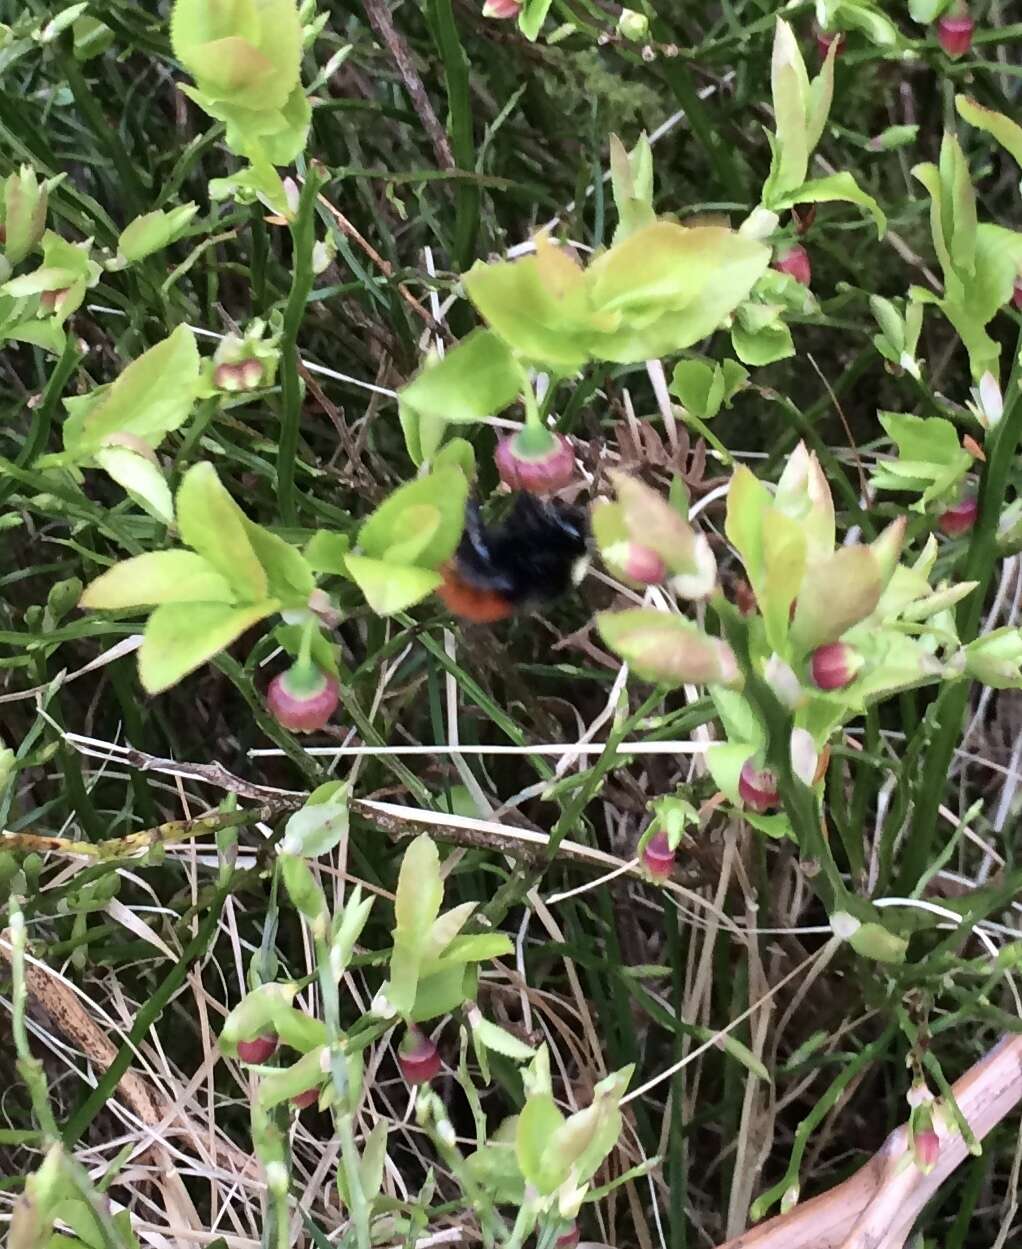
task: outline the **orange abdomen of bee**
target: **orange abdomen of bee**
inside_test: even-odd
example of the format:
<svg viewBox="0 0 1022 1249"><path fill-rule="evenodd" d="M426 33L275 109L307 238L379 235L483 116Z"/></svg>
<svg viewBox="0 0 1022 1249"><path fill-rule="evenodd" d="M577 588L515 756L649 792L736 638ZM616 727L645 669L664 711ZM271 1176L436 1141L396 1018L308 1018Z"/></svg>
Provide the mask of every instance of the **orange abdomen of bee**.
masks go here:
<svg viewBox="0 0 1022 1249"><path fill-rule="evenodd" d="M443 580L436 592L452 614L474 623L491 623L510 617L514 611L513 605L504 597L498 593L472 586L463 579L451 564L441 569Z"/></svg>

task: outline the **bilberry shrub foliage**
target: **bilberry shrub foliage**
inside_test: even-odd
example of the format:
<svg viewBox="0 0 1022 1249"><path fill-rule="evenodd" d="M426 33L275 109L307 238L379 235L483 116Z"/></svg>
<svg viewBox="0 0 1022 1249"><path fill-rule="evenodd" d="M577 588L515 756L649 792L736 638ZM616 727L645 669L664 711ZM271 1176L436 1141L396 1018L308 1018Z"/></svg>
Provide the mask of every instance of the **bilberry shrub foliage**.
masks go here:
<svg viewBox="0 0 1022 1249"><path fill-rule="evenodd" d="M98 386L84 373L73 318L91 292L153 279L152 258L181 239L203 249L216 227L194 201L140 212L112 237L71 239L48 203L64 180L21 164L3 182L0 337L55 359L41 401L49 420L64 403L57 447L45 429L0 474L4 495L44 481L72 518L83 486L102 474L118 486L103 532L121 555L70 596L104 622L145 615L137 675L146 694L165 692L263 622L293 662L271 685L267 709L281 734L321 730L344 699L346 675L334 629L345 611L401 618L432 599L460 543L469 497L496 473L476 463L481 422L520 409L519 428L499 442L494 469L506 486L543 494L580 486L583 472L555 415L592 376L647 366L663 421L688 425L729 473L724 527L731 584L739 572L746 592L726 595L714 546L679 477L662 490L619 468L607 468L590 509L591 538L605 570L640 604L599 611L594 627L637 683L706 689L720 733L705 755L717 798L762 836L792 842L835 935L897 986L911 986L911 941L929 920L914 910L878 909L871 898L890 885L918 892L930 867L935 808L972 683L1022 689L1022 631L1011 626L980 634L982 604L1001 557L1022 550L1022 511L1008 497L1022 422L1018 354L1003 362L999 326L1022 289L1022 233L979 217L974 171L950 129L936 160L911 167L930 205L930 230L941 290L909 284L900 297L862 292L885 366L924 397L926 412L878 411L884 446L859 499L827 449L798 441L774 481L738 463L712 427L765 366L796 355L794 326L819 318L810 233L815 212L864 214L882 238L884 209L848 170L810 173L834 100L836 62L849 35L895 53L909 38L879 5L824 0L817 6L823 62L811 78L791 25L777 19L770 70L772 111L759 198L736 227L656 212L652 146L610 138L610 179L617 222L610 244L585 257L553 230L540 230L518 257L476 261L457 286L481 322L443 352L430 351L396 398L411 472L362 522L303 531L295 522L295 465L302 386L296 342L313 280L333 259L332 238L316 239L322 173L306 155L315 93L339 60L302 82L329 16L292 0L176 0L169 33L187 97L213 121L239 168L209 185L210 198L292 235L292 291L278 306L257 309L206 358L183 322ZM405 850L393 906L392 946L371 959L387 967L370 1008L352 1019L340 991L375 900L356 889L331 907L312 865L347 838L348 789L330 781L290 817L272 863L273 880L304 920L314 948L320 1015L296 1007L299 986L254 957L248 992L220 1028L221 1052L252 1068L251 1136L266 1179L269 1244L288 1244L291 1186L286 1107L330 1113L341 1149L335 1181L359 1246L413 1234L431 1207L433 1178L404 1206L383 1196L387 1125L355 1143L368 1053L394 1036L398 1069L414 1090L416 1119L491 1246L565 1243L620 1130L630 1067L597 1082L584 1108L567 1117L559 1107L548 1054L488 1019L477 1002L481 966L514 950L472 901L442 912L444 881L439 849L423 834ZM883 702L922 686L939 687L930 750L898 854L891 834L868 871L861 832L824 800L842 730ZM56 1138L40 1075L20 1029L17 1049L50 1150L15 1215L20 1243L40 1244L58 1219L86 1243L131 1243L130 1224L110 1215ZM226 488L202 434L212 421L271 398L280 411L277 524L257 524ZM117 34L77 4L41 27L28 19L5 33L8 64L71 34L83 61L110 46ZM669 881L679 849L701 815L682 795L664 794L639 845L640 870L651 883ZM968 363L972 391L949 399L928 391L924 316L946 319ZM963 93L953 99L957 118L1022 164L1022 127ZM950 58L966 53L973 23L958 3L910 3ZM25 1011L23 916L29 873L10 873L15 1009ZM495 1058L519 1095L518 1112L492 1129L478 1107ZM445 1072L474 1108L475 1139L465 1151L435 1084ZM490 3L483 12L538 38L551 2ZM625 9L616 22L619 38L642 43L651 29L644 13ZM2 750L0 782L7 790L26 752ZM917 1113L916 1152L932 1167L933 1134ZM56 586L46 618L54 628L72 605ZM881 135L880 149L912 142L913 129Z"/></svg>

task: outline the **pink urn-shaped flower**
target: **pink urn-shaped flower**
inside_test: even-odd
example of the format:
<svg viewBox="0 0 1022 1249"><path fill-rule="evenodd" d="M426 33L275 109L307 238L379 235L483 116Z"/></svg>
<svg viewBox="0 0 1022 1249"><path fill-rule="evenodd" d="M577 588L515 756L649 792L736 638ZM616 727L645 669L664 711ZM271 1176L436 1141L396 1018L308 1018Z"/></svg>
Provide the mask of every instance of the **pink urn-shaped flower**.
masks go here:
<svg viewBox="0 0 1022 1249"><path fill-rule="evenodd" d="M571 483L575 477L575 453L568 439L540 427L527 426L517 434L501 439L497 447L494 459L501 481L512 490L520 490L539 495L554 493Z"/></svg>
<svg viewBox="0 0 1022 1249"><path fill-rule="evenodd" d="M333 715L339 700L339 684L333 676L323 672L310 662L299 661L286 672L275 677L268 687L266 701L268 709L278 723L293 732L306 733L322 729Z"/></svg>
<svg viewBox="0 0 1022 1249"><path fill-rule="evenodd" d="M406 1081L410 1084L419 1084L428 1083L441 1071L441 1060L439 1052L433 1041L419 1028L410 1025L399 1047L398 1056L399 1066Z"/></svg>
<svg viewBox="0 0 1022 1249"><path fill-rule="evenodd" d="M775 773L768 769L758 769L751 761L747 761L742 768L739 779L739 794L746 807L757 813L765 813L776 808L780 801Z"/></svg>

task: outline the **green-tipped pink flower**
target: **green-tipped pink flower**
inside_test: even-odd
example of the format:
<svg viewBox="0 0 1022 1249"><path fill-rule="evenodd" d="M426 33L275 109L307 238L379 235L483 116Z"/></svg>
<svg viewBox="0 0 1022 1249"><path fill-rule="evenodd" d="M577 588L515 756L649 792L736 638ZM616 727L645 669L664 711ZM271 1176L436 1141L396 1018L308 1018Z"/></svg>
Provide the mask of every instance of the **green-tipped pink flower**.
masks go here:
<svg viewBox="0 0 1022 1249"><path fill-rule="evenodd" d="M538 426L528 426L517 434L500 439L494 458L501 481L511 489L540 495L553 493L570 484L575 479L575 454L568 439Z"/></svg>
<svg viewBox="0 0 1022 1249"><path fill-rule="evenodd" d="M579 1244L580 1234L577 1223L573 1221L567 1229L559 1235L555 1241L555 1249L574 1249Z"/></svg>
<svg viewBox="0 0 1022 1249"><path fill-rule="evenodd" d="M811 261L807 250L800 244L796 244L783 251L775 260L772 267L779 272L787 274L804 286L809 287L811 283L812 273Z"/></svg>
<svg viewBox="0 0 1022 1249"><path fill-rule="evenodd" d="M739 794L745 806L757 813L765 813L779 807L780 800L776 776L770 769L758 769L751 760L743 765L739 778Z"/></svg>
<svg viewBox="0 0 1022 1249"><path fill-rule="evenodd" d="M318 1102L320 1090L318 1086L313 1086L291 1098L291 1103L296 1109L300 1111L312 1106Z"/></svg>
<svg viewBox="0 0 1022 1249"><path fill-rule="evenodd" d="M441 1058L435 1043L419 1028L410 1026L400 1044L398 1054L398 1061L403 1076L409 1084L422 1084L431 1082L441 1070Z"/></svg>
<svg viewBox="0 0 1022 1249"><path fill-rule="evenodd" d="M512 20L517 19L522 7L520 0L486 0L482 11L484 17L499 20Z"/></svg>
<svg viewBox="0 0 1022 1249"><path fill-rule="evenodd" d="M676 858L675 851L671 849L666 833L661 831L654 834L644 846L641 857L642 864L654 879L660 881L670 878L674 869Z"/></svg>
<svg viewBox="0 0 1022 1249"><path fill-rule="evenodd" d="M971 531L977 519L979 510L977 498L969 496L946 510L938 516L937 523L939 529L947 536L952 538L961 536Z"/></svg>
<svg viewBox="0 0 1022 1249"><path fill-rule="evenodd" d="M235 363L224 362L215 366L213 373L213 382L216 387L227 392L243 392L257 388L263 379L264 369L262 362L254 358L249 358Z"/></svg>
<svg viewBox="0 0 1022 1249"><path fill-rule="evenodd" d="M683 598L702 599L712 592L717 580L716 562L705 536L697 532L671 503L637 478L616 470L608 474L617 494L617 501L602 499L595 502L591 514L593 533L602 556L609 569L624 580L639 586L658 584L669 577L672 588Z"/></svg>
<svg viewBox="0 0 1022 1249"><path fill-rule="evenodd" d="M937 39L946 54L951 58L956 59L968 53L972 46L975 23L969 14L964 3L959 3L954 6L953 11L941 17L937 24Z"/></svg>
<svg viewBox="0 0 1022 1249"><path fill-rule="evenodd" d="M307 733L322 729L333 715L339 700L339 684L333 676L323 672L312 663L299 661L286 672L275 677L268 688L266 700L268 709L279 724L293 732Z"/></svg>
<svg viewBox="0 0 1022 1249"><path fill-rule="evenodd" d="M841 642L832 642L819 647L810 655L809 668L811 678L816 687L825 691L831 691L843 688L853 681L864 663L861 655L853 647Z"/></svg>

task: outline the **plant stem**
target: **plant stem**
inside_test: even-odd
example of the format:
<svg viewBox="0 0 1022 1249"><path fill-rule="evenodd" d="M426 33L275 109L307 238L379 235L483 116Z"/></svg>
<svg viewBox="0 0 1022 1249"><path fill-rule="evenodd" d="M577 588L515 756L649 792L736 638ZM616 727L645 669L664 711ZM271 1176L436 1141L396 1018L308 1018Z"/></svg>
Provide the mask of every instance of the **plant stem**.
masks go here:
<svg viewBox="0 0 1022 1249"><path fill-rule="evenodd" d="M298 517L295 499L295 461L297 456L303 391L299 370L297 338L313 283L312 258L315 239L315 207L318 194L326 179L316 166L312 166L306 174L296 215L290 226L293 241L292 282L284 314L281 341L281 424L277 461L277 499L284 525L298 526Z"/></svg>
<svg viewBox="0 0 1022 1249"><path fill-rule="evenodd" d="M1022 432L1022 402L1020 396L1022 338L1020 334L1008 383L1003 417L992 434L980 485L978 517L968 551L962 580L978 582L974 591L963 601L958 611L959 635L963 644L973 641L978 633L987 594L998 558L997 528L1015 455ZM946 685L938 700L936 712L937 730L927 754L925 766L915 796L915 809L897 882L897 892L910 892L927 867L937 831L938 812L972 686L965 680Z"/></svg>

